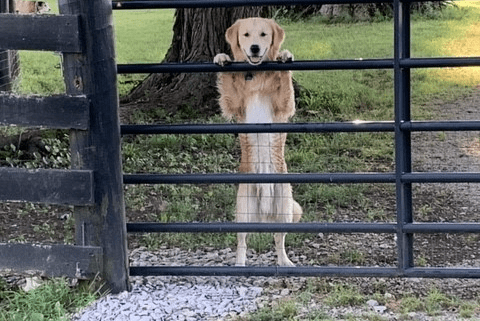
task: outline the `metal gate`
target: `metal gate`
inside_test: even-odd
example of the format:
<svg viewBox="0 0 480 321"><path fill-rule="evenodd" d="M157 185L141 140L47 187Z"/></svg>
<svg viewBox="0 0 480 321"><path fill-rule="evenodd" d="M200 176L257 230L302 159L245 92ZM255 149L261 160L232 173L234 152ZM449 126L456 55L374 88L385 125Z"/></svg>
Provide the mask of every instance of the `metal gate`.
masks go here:
<svg viewBox="0 0 480 321"><path fill-rule="evenodd" d="M394 18L394 59L387 59L299 61L286 64L266 63L256 67L243 63L234 63L226 67L219 67L211 63L128 64L118 65L118 73L173 73L278 70L388 69L394 71L395 120L383 122L301 123L283 124L219 124L197 125L125 125L121 127L122 135L165 134L302 132L307 133L340 132L392 132L395 138L395 172L385 173L246 174L186 174L178 175L132 174L124 175L124 184L283 183L394 183L396 192L396 223L301 223L290 224L240 223L127 223L127 232L140 232L281 232L318 233L391 233L397 236L397 267L347 267L343 266L307 267L205 267L195 266L173 267L130 267L130 275L234 275L257 276L351 276L392 277L451 277L474 278L480 277L480 268L417 267L414 263L413 249L414 233L480 233L480 223L415 223L412 211L412 183L454 183L465 182L480 183L480 173L474 172L459 173L453 172L412 172L411 133L419 131L480 131L480 121L412 121L410 109L410 69L416 68L480 66L480 58L410 58L410 1L395 0L391 1L314 1L304 0L292 1L270 0L253 1L249 0L214 1L204 0L179 0L175 1L113 1L113 9L172 8L186 7L191 8L272 5L296 5L385 2L393 4Z"/></svg>

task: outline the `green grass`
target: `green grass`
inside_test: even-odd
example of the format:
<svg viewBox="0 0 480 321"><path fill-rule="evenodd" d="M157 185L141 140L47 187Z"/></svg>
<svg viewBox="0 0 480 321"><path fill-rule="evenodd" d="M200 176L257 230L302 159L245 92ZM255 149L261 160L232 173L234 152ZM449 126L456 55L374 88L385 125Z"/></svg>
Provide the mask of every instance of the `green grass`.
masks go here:
<svg viewBox="0 0 480 321"><path fill-rule="evenodd" d="M50 320L51 321L65 321L70 319L68 315L74 313L80 308L85 306L94 301L100 295L93 288L94 281L89 285L83 286L79 286L73 289L69 287L66 280L60 279L56 279L48 281L43 285L35 289L25 292L23 290L13 291L0 279L0 320L5 321L19 321L23 320L36 321Z"/></svg>
<svg viewBox="0 0 480 321"><path fill-rule="evenodd" d="M136 63L157 63L162 61L168 49L171 42L173 33L172 30L174 10L170 9L168 10L124 10L114 11L114 20L116 41L117 61L118 64ZM145 75L131 74L127 75L119 75L119 94L122 95L128 94L139 82L145 78Z"/></svg>
<svg viewBox="0 0 480 321"><path fill-rule="evenodd" d="M389 312L393 312L400 316L400 320L410 320L409 313L414 312L424 312L429 316L434 318L440 315L442 311L457 311L460 318L468 320L474 316L479 307L478 301L472 300L461 300L456 297L448 295L434 288L429 291L426 296L418 296L406 294L398 298L385 296L384 290L375 290L371 295L363 293L356 285L345 283L334 283L321 278L310 278L305 288L277 302L264 302L264 306L255 312L243 317L234 318L238 321L266 320L270 321L283 320L306 320L310 321L323 320L338 320L328 316L328 310L349 306L362 308L366 311L370 309L365 305L368 300L372 299L387 307ZM343 315L342 320L388 320L387 316L372 312L364 312L354 315L350 314ZM316 307L312 308L312 302L316 302Z"/></svg>
<svg viewBox="0 0 480 321"><path fill-rule="evenodd" d="M114 11L114 22L115 28L117 60L117 64L132 63L153 63L162 61L171 43L174 10L143 10L123 11ZM21 81L16 85L16 89L19 93L44 95L57 94L65 92L65 87L63 82L60 56L49 52L20 51L21 69ZM119 95L125 95L143 79L146 75L118 75ZM51 5L52 9L51 13L58 13L56 2Z"/></svg>

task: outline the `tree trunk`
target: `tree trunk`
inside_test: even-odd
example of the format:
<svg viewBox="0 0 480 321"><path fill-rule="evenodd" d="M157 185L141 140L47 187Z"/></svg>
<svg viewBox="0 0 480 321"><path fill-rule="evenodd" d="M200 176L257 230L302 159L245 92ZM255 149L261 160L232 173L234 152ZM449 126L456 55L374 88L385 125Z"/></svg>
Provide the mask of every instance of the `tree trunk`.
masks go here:
<svg viewBox="0 0 480 321"><path fill-rule="evenodd" d="M121 113L123 122L128 120L131 109L153 110L159 108L164 108L168 114L183 112L187 113L193 117L197 114L210 115L219 111L216 87L216 75L212 73L197 73L193 74L152 74L148 77L127 96L122 101L123 108ZM175 22L173 28L173 38L171 46L164 58L164 62L211 62L216 54L223 52L231 52L225 40L225 30L238 19L247 17L260 16L263 7L241 7L239 8L177 9Z"/></svg>

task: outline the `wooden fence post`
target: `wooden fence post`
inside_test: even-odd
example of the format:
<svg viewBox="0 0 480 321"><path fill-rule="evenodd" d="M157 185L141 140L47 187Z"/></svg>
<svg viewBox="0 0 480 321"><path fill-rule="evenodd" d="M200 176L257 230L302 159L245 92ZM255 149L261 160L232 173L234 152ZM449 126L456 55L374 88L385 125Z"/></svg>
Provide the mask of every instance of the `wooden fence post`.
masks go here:
<svg viewBox="0 0 480 321"><path fill-rule="evenodd" d="M9 54L9 50L3 50L0 46L0 91L10 91L11 89L10 77ZM9 13L9 0L0 0L0 13Z"/></svg>
<svg viewBox="0 0 480 321"><path fill-rule="evenodd" d="M68 95L85 94L90 101L90 122L88 131L72 131L71 137L72 169L89 169L94 171L94 206L75 208L76 234L76 245L91 246L99 246L103 248L103 269L102 277L111 292L116 293L130 289L128 278L128 264L122 168L121 164L120 127L118 111L119 107L117 87L117 69L115 59L112 7L110 0L59 0L60 14L80 14L83 31L84 49L82 54L64 54L64 76Z"/></svg>

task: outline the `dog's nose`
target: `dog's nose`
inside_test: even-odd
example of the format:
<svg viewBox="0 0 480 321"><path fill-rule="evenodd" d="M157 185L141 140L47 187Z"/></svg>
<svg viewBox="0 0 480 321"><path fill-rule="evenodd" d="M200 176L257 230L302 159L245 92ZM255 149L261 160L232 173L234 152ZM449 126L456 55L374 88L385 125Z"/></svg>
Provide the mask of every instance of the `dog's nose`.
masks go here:
<svg viewBox="0 0 480 321"><path fill-rule="evenodd" d="M251 45L250 50L253 55L257 55L260 51L260 49L259 45L253 44L255 45Z"/></svg>

